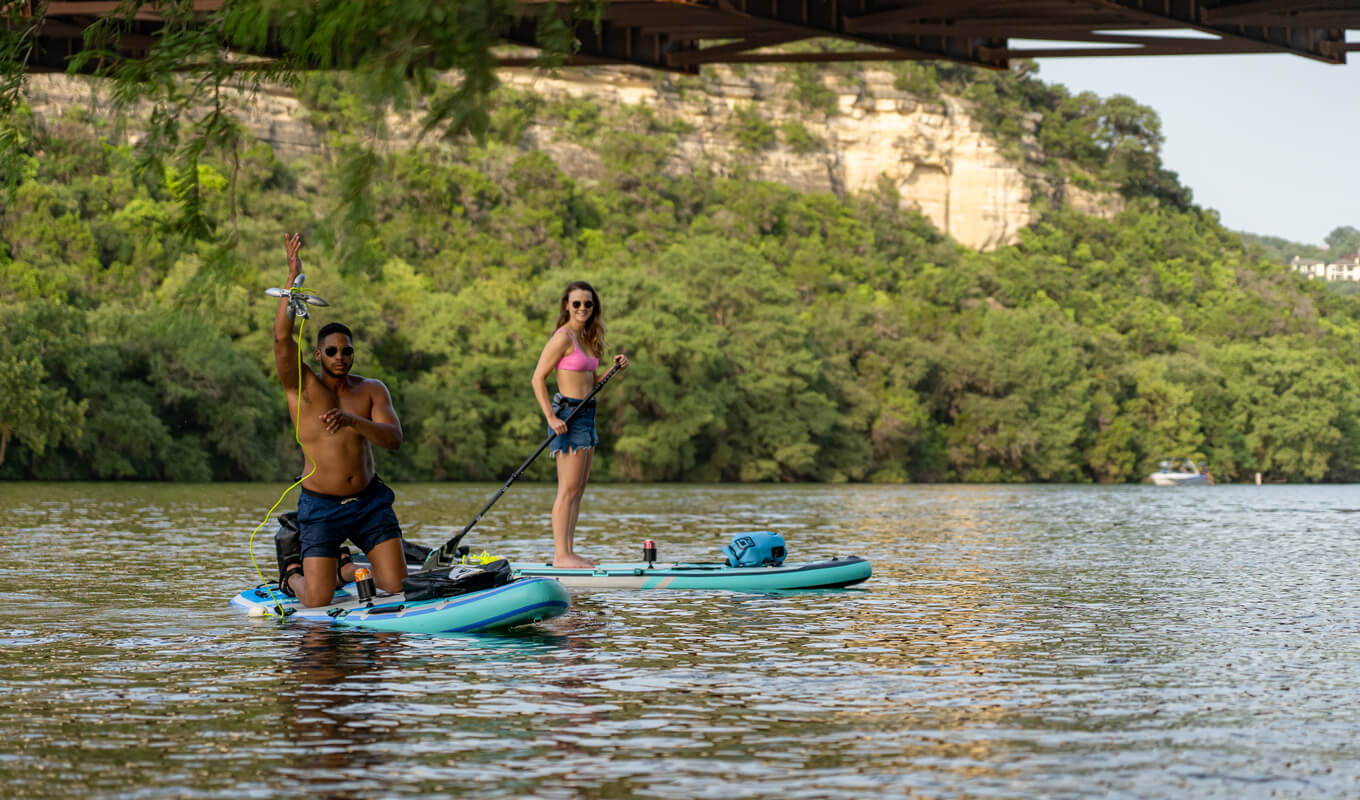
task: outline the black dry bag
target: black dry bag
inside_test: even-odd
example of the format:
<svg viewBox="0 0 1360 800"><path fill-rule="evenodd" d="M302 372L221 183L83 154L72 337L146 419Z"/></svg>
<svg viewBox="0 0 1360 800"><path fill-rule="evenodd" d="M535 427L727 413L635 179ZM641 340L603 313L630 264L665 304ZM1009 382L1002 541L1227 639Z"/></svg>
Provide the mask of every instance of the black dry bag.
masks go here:
<svg viewBox="0 0 1360 800"><path fill-rule="evenodd" d="M512 580L510 564L504 558L481 565L457 565L412 573L403 580L403 589L406 601L411 602L457 596L505 585Z"/></svg>

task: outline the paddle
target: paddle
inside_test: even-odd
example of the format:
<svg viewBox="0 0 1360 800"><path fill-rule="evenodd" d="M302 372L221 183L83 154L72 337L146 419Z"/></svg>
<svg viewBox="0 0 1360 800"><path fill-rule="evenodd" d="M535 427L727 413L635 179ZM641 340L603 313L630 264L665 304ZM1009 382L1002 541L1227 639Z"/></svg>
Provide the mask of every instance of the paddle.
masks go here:
<svg viewBox="0 0 1360 800"><path fill-rule="evenodd" d="M551 433L512 475L490 500L462 530L440 547L430 552L422 566L422 570L440 566L447 566L453 563L458 545L464 537L505 492L515 480L517 480L536 458L551 442L557 434ZM568 424L611 379L622 368L617 363L593 388L583 400L573 408L563 421Z"/></svg>

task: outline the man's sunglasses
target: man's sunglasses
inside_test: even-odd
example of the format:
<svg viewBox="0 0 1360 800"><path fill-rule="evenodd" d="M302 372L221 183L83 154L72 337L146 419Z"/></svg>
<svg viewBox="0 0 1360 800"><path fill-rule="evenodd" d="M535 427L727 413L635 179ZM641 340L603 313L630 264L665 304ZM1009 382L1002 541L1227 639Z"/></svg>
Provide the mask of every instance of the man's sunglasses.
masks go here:
<svg viewBox="0 0 1360 800"><path fill-rule="evenodd" d="M583 307L588 310L592 309L594 304L593 301L588 300L586 301L571 301L571 308L576 309Z"/></svg>
<svg viewBox="0 0 1360 800"><path fill-rule="evenodd" d="M354 352L354 348L351 346L346 346L342 348L338 348L335 346L329 346L323 351L326 356L333 357L336 355L337 351L346 357L352 356Z"/></svg>

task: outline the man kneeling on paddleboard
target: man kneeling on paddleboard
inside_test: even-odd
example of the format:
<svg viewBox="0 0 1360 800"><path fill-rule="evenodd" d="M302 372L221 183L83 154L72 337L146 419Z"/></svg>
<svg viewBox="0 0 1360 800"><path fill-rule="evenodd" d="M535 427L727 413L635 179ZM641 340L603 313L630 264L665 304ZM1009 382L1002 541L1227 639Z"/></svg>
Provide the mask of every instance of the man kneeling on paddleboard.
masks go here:
<svg viewBox="0 0 1360 800"><path fill-rule="evenodd" d="M305 457L313 462L302 482L297 515L298 531L282 528L276 537L281 589L310 607L330 605L337 583L352 581L355 568L343 544L348 538L368 555L378 589L399 593L407 573L399 524L392 507L394 494L375 473L371 443L394 451L400 447L404 437L387 388L381 381L352 374L354 351L352 332L344 325L332 322L319 329L314 355L322 374L300 366L298 345L293 338L293 319L287 298L281 298L275 315L274 346L277 368ZM288 287L300 273L300 234L287 237Z"/></svg>

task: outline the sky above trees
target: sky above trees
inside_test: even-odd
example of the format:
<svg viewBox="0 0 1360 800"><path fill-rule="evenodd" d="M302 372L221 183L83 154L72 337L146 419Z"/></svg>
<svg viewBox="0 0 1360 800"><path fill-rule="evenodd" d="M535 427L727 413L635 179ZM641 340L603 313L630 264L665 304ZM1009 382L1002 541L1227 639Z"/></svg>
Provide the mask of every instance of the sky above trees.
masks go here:
<svg viewBox="0 0 1360 800"><path fill-rule="evenodd" d="M1166 139L1162 160L1194 194L1195 202L1219 212L1225 225L1233 229L1318 245L1337 227L1358 225L1352 188L1360 184L1360 158L1355 155L1353 131L1360 129L1360 105L1354 101L1360 81L1360 65L1333 66L1289 55L1253 55L1134 58L1040 59L1040 77L1078 91L1092 91L1103 96L1125 94L1158 112Z"/></svg>

